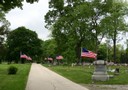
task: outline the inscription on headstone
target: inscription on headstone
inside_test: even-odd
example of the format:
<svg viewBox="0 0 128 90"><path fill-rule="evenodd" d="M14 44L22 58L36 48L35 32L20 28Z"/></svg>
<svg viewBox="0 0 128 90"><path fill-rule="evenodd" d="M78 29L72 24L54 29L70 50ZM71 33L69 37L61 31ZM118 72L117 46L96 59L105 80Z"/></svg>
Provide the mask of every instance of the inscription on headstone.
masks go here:
<svg viewBox="0 0 128 90"><path fill-rule="evenodd" d="M103 65L96 65L95 68L95 72L106 72L106 67Z"/></svg>

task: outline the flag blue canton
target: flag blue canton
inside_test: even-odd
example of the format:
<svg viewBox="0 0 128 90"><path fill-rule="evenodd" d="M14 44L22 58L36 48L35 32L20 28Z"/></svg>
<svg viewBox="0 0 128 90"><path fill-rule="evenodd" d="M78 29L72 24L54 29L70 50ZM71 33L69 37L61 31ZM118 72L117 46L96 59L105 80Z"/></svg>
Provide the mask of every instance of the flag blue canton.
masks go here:
<svg viewBox="0 0 128 90"><path fill-rule="evenodd" d="M89 52L86 48L82 48L82 52Z"/></svg>

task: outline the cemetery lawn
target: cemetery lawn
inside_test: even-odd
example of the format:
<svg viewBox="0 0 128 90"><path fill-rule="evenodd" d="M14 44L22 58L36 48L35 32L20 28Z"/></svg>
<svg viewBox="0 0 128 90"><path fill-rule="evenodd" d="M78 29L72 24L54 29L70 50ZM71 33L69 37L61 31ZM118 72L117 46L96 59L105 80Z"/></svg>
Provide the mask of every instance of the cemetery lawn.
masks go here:
<svg viewBox="0 0 128 90"><path fill-rule="evenodd" d="M114 69L118 67L120 70L120 71L119 75L114 75L114 74L115 73L109 72L108 73L109 75L113 75L115 76L112 78L111 78L107 81L92 81L92 75L94 70L94 66L89 66L91 67L87 66L73 66L75 67L67 66L51 66L45 65L46 67L53 71L54 71L59 74L69 79L74 82L75 82L79 84L99 84L114 85L124 85L128 84L128 78L127 80L128 76L128 67L124 66L110 66L106 67L109 68Z"/></svg>
<svg viewBox="0 0 128 90"><path fill-rule="evenodd" d="M11 65L5 64L0 64L0 90L25 90L26 85L29 72L31 65L32 64L9 64ZM7 70L9 66L14 66L18 68L18 70L16 75L8 75L8 74Z"/></svg>

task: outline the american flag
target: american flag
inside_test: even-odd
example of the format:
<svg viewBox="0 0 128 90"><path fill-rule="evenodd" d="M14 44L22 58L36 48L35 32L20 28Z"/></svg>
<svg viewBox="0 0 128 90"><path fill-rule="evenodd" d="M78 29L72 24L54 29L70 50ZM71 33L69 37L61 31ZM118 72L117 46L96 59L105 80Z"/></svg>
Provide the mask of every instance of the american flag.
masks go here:
<svg viewBox="0 0 128 90"><path fill-rule="evenodd" d="M19 56L21 57L19 58L23 58L27 60L32 60L32 58L24 54Z"/></svg>
<svg viewBox="0 0 128 90"><path fill-rule="evenodd" d="M52 61L53 59L54 58L48 57L48 60Z"/></svg>
<svg viewBox="0 0 128 90"><path fill-rule="evenodd" d="M57 58L55 59L59 60L63 59L63 56L60 55L55 57Z"/></svg>
<svg viewBox="0 0 128 90"><path fill-rule="evenodd" d="M26 59L28 60L32 60L32 58L28 56Z"/></svg>
<svg viewBox="0 0 128 90"><path fill-rule="evenodd" d="M81 57L85 57L92 58L96 59L97 55L97 54L84 48L82 48Z"/></svg>
<svg viewBox="0 0 128 90"><path fill-rule="evenodd" d="M24 55L20 55L20 58L25 58L26 60L27 56L28 55L22 54Z"/></svg>

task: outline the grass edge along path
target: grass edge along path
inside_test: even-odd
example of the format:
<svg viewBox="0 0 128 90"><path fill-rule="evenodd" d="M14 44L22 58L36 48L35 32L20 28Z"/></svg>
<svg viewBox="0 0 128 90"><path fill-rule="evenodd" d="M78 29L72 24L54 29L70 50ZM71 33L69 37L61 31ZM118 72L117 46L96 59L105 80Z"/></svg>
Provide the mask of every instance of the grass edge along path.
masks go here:
<svg viewBox="0 0 128 90"><path fill-rule="evenodd" d="M0 90L25 90L26 86L29 73L31 66L31 64L8 64L10 65L6 64L0 64ZM17 74L15 75L8 75L8 74L7 70L9 66L14 66L18 68Z"/></svg>
<svg viewBox="0 0 128 90"><path fill-rule="evenodd" d="M42 65L57 73L67 78L76 83L81 84L99 84L114 85L128 85L128 79L127 81L128 73L128 67L124 66L119 66L120 70L120 71L119 75L115 75L113 74L115 73L110 73L109 71L109 75L114 75L114 77L115 78L111 78L107 81L92 81L92 75L94 70L94 66L73 66L75 67L67 66L54 66ZM107 66L109 68L114 69L118 66Z"/></svg>

